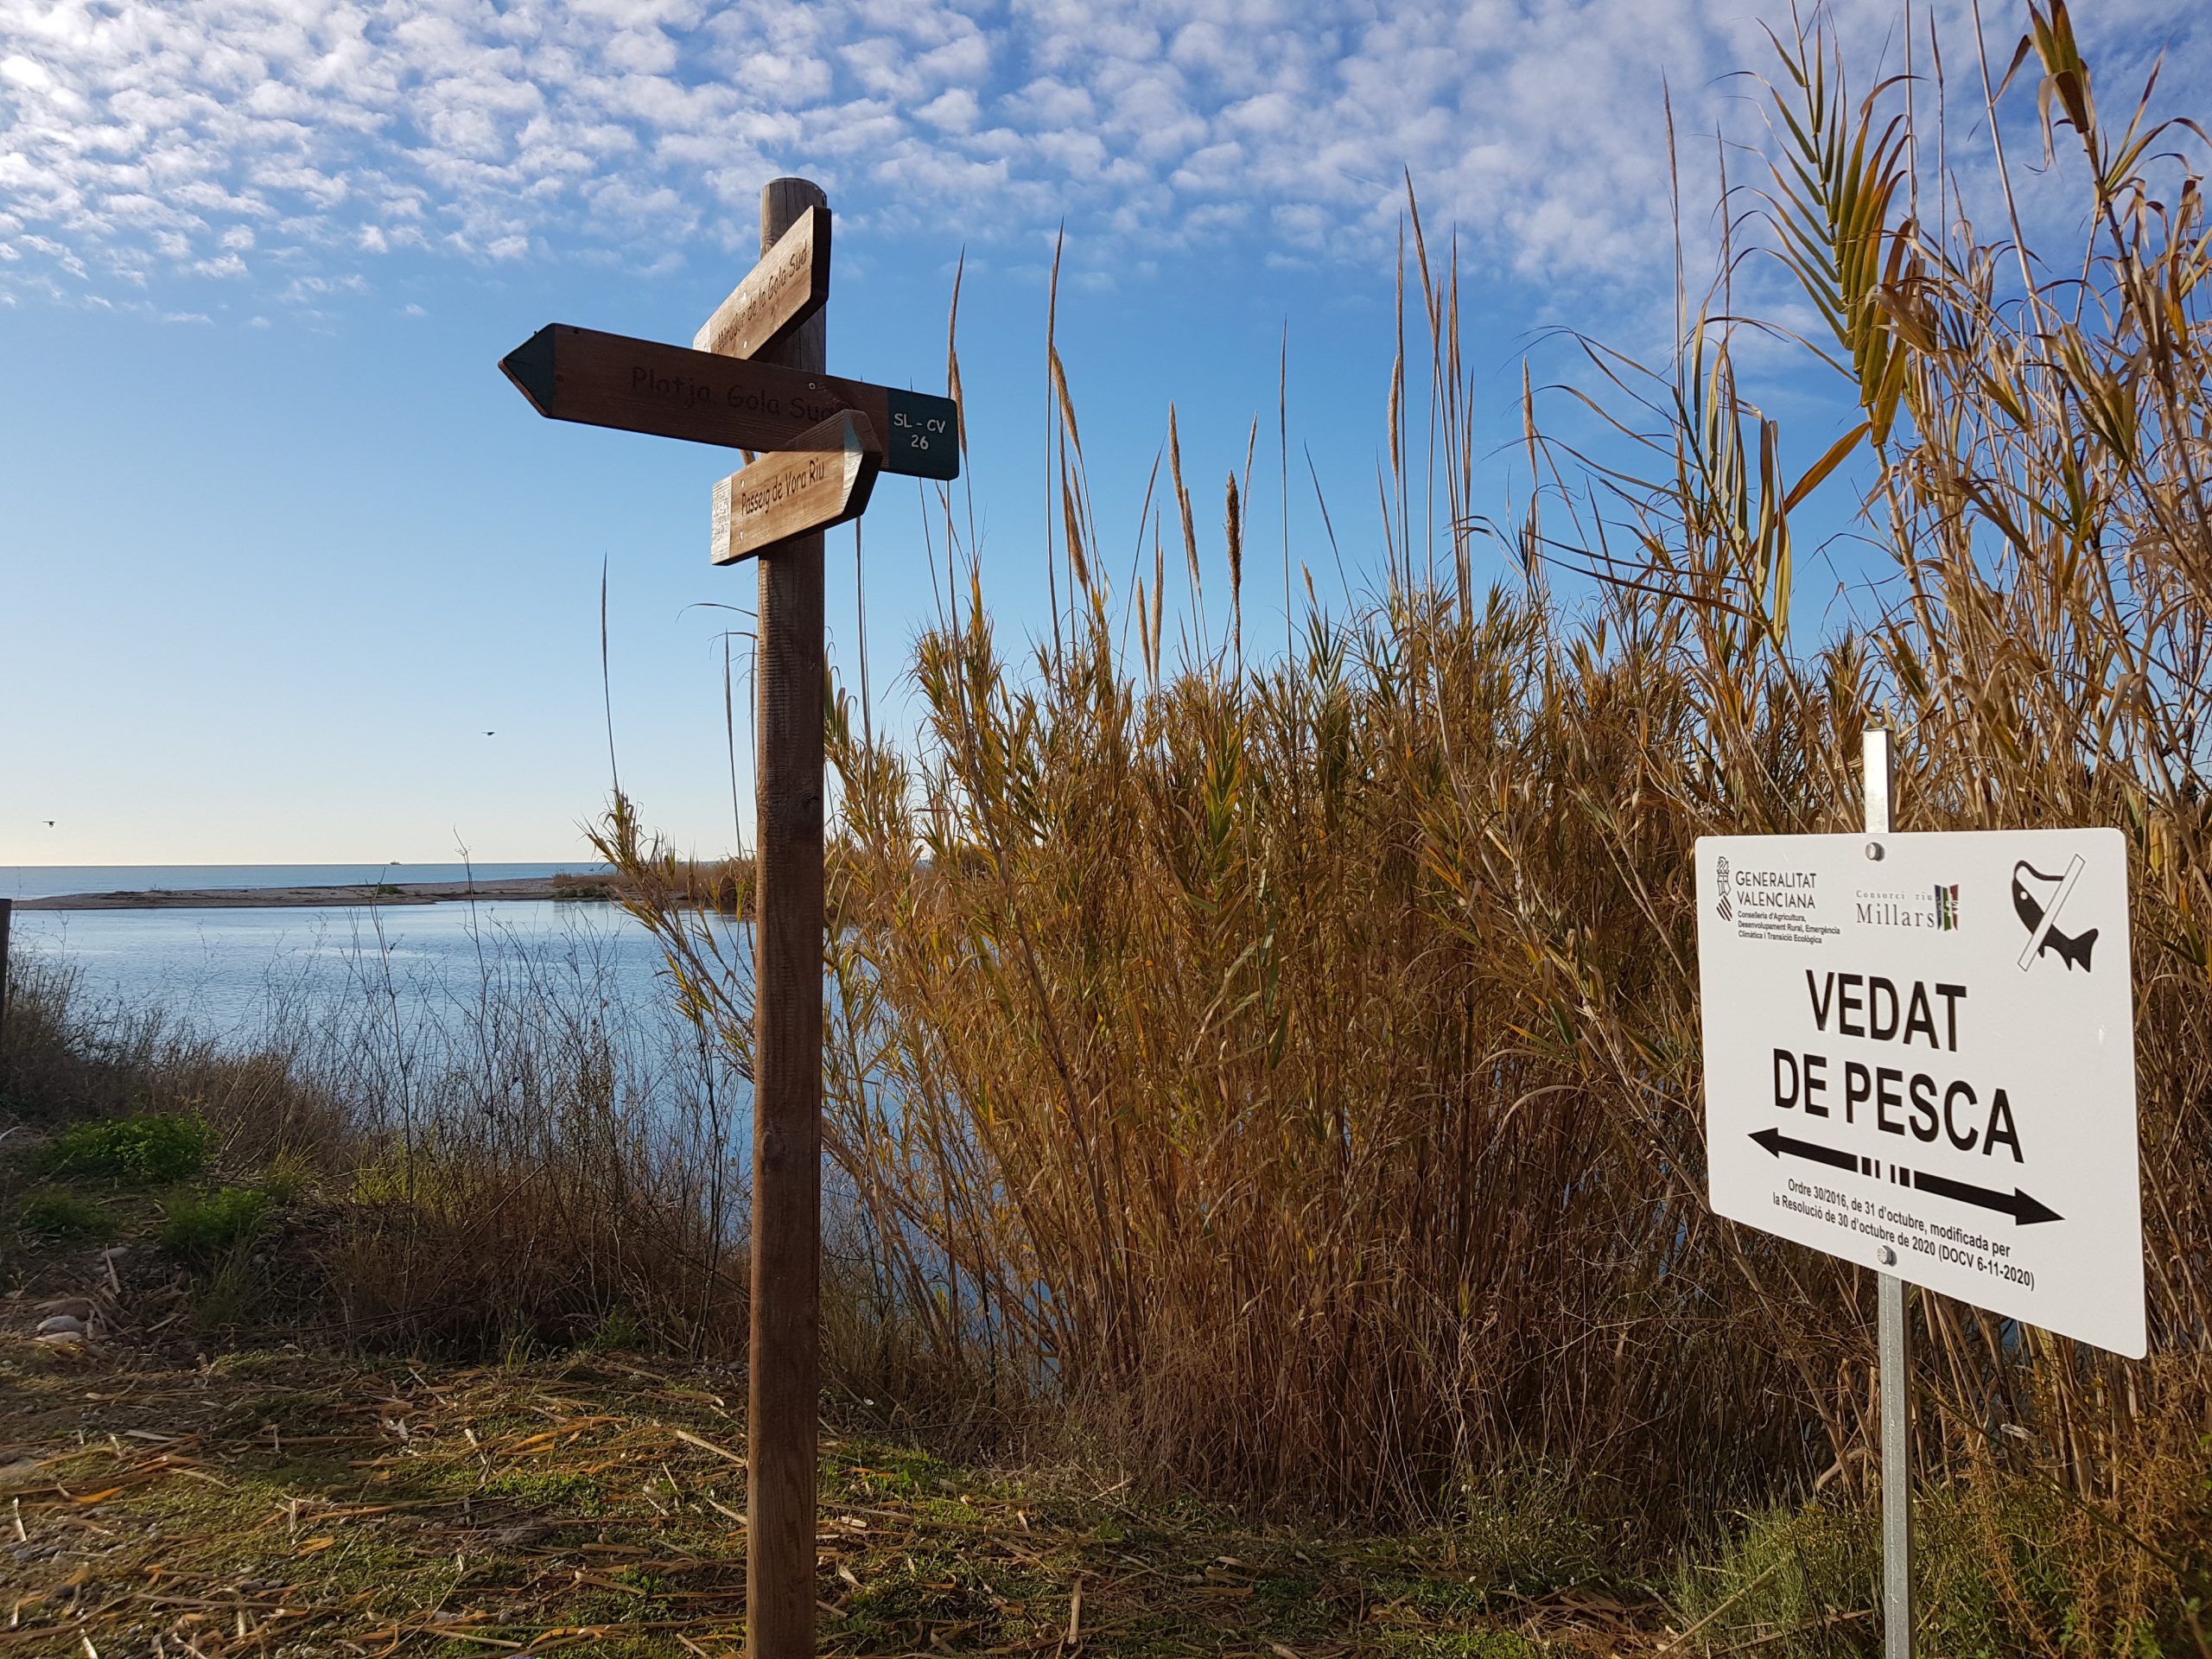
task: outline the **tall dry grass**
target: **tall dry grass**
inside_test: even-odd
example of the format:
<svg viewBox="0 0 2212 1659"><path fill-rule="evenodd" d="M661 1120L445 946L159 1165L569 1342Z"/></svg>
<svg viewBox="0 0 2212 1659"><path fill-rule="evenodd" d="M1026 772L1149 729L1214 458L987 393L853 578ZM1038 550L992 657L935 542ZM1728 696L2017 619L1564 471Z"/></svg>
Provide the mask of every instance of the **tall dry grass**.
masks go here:
<svg viewBox="0 0 2212 1659"><path fill-rule="evenodd" d="M1165 550L1119 595L1103 572L1065 369L1051 344L1067 612L1035 650L1003 646L975 575L913 661L927 715L917 741L876 741L838 709L829 1142L876 1251L884 1363L982 1399L1037 1402L1146 1479L1370 1511L1447 1509L1460 1489L1546 1469L1646 1541L1698 1529L1735 1506L1866 1495L1873 1474L1873 1284L1861 1271L1713 1217L1706 1209L1690 861L1697 835L1847 830L1859 823L1858 733L1872 720L1897 728L1901 829L2117 824L2131 837L2152 1358L2137 1364L1920 1294L1918 1465L1980 1550L1998 1638L2037 1651L2179 1633L2181 1598L2212 1585L2205 1338L2212 1315L2212 338L2197 129L2101 114L2064 8L2031 6L2022 60L2081 238L2031 251L2003 153L1972 158L2004 222L1987 232L1967 216L1947 145L1987 142L2005 64L1941 65L1856 92L1822 22L1782 33L1766 75L1770 173L1726 197L1720 280L1686 302L1673 357L1646 365L1590 340L1574 390L1524 396L1528 484L1517 507L1482 509L1456 251L1433 247L1415 213L1402 287L1428 354L1394 365L1382 512L1386 590L1342 615L1310 601L1296 649L1272 663L1246 655L1240 483L1230 479L1214 632L1179 663L1162 646ZM1794 529L1816 512L1876 550L1847 624L1804 631ZM741 1055L749 1041L748 977L647 901L698 1013ZM1745 389L1743 346L1827 375L1833 425L1789 440ZM1199 614L1198 520L1172 422L1161 512ZM2020 1491L2049 1499L2050 1551L2016 1548ZM645 863L635 821L618 815L607 855ZM1486 588L1474 573L1497 547L1512 575ZM1819 333L1765 321L1792 302Z"/></svg>

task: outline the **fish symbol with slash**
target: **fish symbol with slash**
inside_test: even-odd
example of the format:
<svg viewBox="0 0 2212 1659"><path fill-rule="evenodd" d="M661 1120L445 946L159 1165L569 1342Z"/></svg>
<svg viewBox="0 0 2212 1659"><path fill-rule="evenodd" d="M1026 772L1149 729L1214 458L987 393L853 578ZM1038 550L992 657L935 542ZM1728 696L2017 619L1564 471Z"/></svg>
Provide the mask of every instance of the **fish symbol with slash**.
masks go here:
<svg viewBox="0 0 2212 1659"><path fill-rule="evenodd" d="M2016 913L2031 935L2018 964L2024 969L2040 952L2055 952L2067 965L2069 971L2077 965L2086 972L2091 969L2091 954L2101 931L2094 927L2072 937L2051 925L2082 872L2082 861L2075 856L2063 876L2046 875L2024 861L2016 862L2010 887Z"/></svg>

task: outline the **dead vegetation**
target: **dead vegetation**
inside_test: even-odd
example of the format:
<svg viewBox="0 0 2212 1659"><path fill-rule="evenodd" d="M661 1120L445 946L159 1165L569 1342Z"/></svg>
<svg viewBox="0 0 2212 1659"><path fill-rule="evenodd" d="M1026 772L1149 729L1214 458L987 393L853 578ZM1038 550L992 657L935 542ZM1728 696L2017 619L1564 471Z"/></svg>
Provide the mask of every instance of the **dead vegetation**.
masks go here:
<svg viewBox="0 0 2212 1659"><path fill-rule="evenodd" d="M848 1215L825 1320L840 1385L967 1452L1070 1471L898 1484L918 1441L849 1424L825 1474L824 1635L855 1651L1632 1652L1671 1622L1681 1650L1826 1657L1872 1641L1872 1286L1856 1270L1712 1218L1704 1205L1689 848L1700 833L1822 830L1858 822L1857 734L1876 719L1899 733L1901 830L2113 823L2130 837L2152 1358L2130 1363L1929 1295L1916 1299L1927 1653L2210 1653L2212 1147L2212 611L2208 242L2191 131L2101 117L2063 8L2035 9L2024 58L2082 238L2038 262L1999 192L1995 232L1967 218L1926 78L1853 91L1817 23L1771 66L1772 177L1729 200L1719 283L1685 302L1673 356L1643 366L1593 343L1570 390L1527 393L1522 496L1482 512L1456 254L1408 223L1414 351L1391 374L1380 593L1338 614L1309 599L1287 654L1265 657L1246 619L1249 471L1226 491L1227 594L1200 592L1197 517L1173 423L1140 559L1117 586L1093 521L1065 370L1052 347L1064 522L1052 561L1071 605L1026 661L998 640L977 575L917 648L925 728L902 745L838 707L828 1133ZM632 1344L726 1361L744 1330L728 1103L748 1070L751 1013L742 944L618 802L605 849L670 951L704 1102L666 1140L591 1000L534 982L486 1003L480 1064L434 1071L365 1058L341 1072L153 1047L16 1046L7 1087L91 1110L192 1109L224 1127L237 1183L294 1150L339 1187L296 1216L336 1289L338 1341L517 1361L499 1370L280 1357L298 1414L219 1355L130 1360L108 1383L41 1349L18 1367L25 1536L37 1630L234 1653L332 1638L377 1653L636 1642L643 1651L722 1651L736 1626L735 1432L718 1372L549 1351ZM1835 628L1807 633L1796 527L1821 510L1875 550ZM1741 369L1751 331L1834 375L1830 423L1789 442ZM1743 260L1772 255L1821 333L1758 323ZM129 1316L147 1331L220 1284L203 1270ZM1189 647L1169 650L1161 595L1179 539ZM1949 106L1994 103L2005 66L1955 79ZM219 1523L140 1508L243 1492ZM190 1312L168 1330L247 1329Z"/></svg>
<svg viewBox="0 0 2212 1659"><path fill-rule="evenodd" d="M1925 1638L1939 1651L2197 1650L2212 1560L2204 1510L2212 1071L2211 315L2196 130L2101 111L2063 5L2031 8L2019 72L2041 80L2041 133L2080 239L2029 248L1985 117L2006 68L1916 35L1914 77L1850 76L1819 12L1779 38L1764 86L1771 171L1723 201L1714 287L1685 293L1673 356L1645 365L1590 340L1567 386L1525 392L1520 499L1478 500L1476 382L1462 356L1460 258L1409 213L1403 279L1414 343L1393 367L1380 504L1387 580L1372 600L1332 613L1284 552L1283 591L1308 596L1287 655L1253 649L1249 467L1227 482L1226 592L1202 590L1198 513L1172 416L1132 566L1096 525L1067 372L1051 343L1061 614L1032 651L1001 640L976 563L913 660L925 719L917 741L886 741L849 702L831 722L841 815L829 1142L871 1226L900 1373L1046 1413L1165 1489L1364 1516L1435 1516L1488 1471L1538 1463L1605 1497L1631 1555L1720 1533L1717 1511L1866 1502L1873 1481L1873 1284L1859 1270L1712 1218L1704 1205L1690 849L1699 834L1821 831L1859 823L1859 733L1878 721L1899 733L1901 830L2115 824L2130 838L2153 1357L2137 1364L1920 1296L1918 1459L1931 1508L1957 1520ZM1782 1528L1737 1532L1744 1552L1844 1561L1800 1619L1725 1574L1715 1630L1808 1655L1865 1642L1866 1541ZM705 1025L741 1056L750 1040L746 982L650 890L645 903ZM1834 531L1839 623L1808 631L1800 537L1808 521ZM1796 399L1834 394L1816 430L1785 435L1742 367L1752 340ZM636 868L645 844L625 803L603 850ZM1162 587L1173 582L1185 648L1163 641ZM974 559L949 498L938 534Z"/></svg>
<svg viewBox="0 0 2212 1659"><path fill-rule="evenodd" d="M93 1354L39 1349L14 1332L0 1339L0 1501L7 1505L10 1563L0 1645L24 1653L193 1656L592 1652L616 1656L737 1655L744 1605L742 1376L607 1353L475 1370L400 1360L351 1363L290 1349L238 1351L195 1364L135 1351L117 1325ZM1649 1654L1662 1637L1663 1610L1636 1592L1544 1583L1480 1535L1369 1535L1259 1528L1194 1505L1138 1502L1075 1471L1011 1475L940 1461L852 1401L824 1438L818 1545L823 1652L1259 1656Z"/></svg>

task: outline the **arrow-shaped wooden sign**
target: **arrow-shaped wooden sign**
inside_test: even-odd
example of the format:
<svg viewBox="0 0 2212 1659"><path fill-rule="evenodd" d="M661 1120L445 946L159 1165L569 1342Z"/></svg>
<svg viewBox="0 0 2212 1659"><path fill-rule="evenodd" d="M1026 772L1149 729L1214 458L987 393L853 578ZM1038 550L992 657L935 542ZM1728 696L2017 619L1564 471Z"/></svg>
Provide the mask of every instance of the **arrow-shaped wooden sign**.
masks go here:
<svg viewBox="0 0 2212 1659"><path fill-rule="evenodd" d="M787 449L767 454L714 486L710 557L715 564L732 563L771 551L791 537L829 528L857 517L865 508L882 459L864 416L847 411L798 436Z"/></svg>
<svg viewBox="0 0 2212 1659"><path fill-rule="evenodd" d="M542 415L553 418L755 451L783 450L809 429L848 410L866 417L871 438L881 443L883 471L946 481L959 475L958 408L952 399L555 323L542 329L501 360L500 369Z"/></svg>
<svg viewBox="0 0 2212 1659"><path fill-rule="evenodd" d="M802 214L721 303L693 340L694 350L750 359L772 349L821 308L828 294L831 247L830 217L826 208L815 207Z"/></svg>

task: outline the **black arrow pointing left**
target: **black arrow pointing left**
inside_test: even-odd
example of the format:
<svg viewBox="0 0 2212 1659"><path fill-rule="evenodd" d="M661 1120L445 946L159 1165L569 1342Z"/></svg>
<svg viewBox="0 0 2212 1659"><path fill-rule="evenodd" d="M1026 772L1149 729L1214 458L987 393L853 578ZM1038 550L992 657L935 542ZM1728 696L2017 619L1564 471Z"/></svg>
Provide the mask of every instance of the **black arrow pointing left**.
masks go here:
<svg viewBox="0 0 2212 1659"><path fill-rule="evenodd" d="M2017 1224L2024 1225L2063 1219L2060 1213L2018 1188L2006 1192L1928 1173L1897 1169L1897 1176L1907 1177L1914 1188L2011 1216ZM1854 1173L1865 1173L1860 1159L1851 1154L1788 1135L1774 1127L1753 1134L1749 1137L1775 1157L1788 1155Z"/></svg>
<svg viewBox="0 0 2212 1659"><path fill-rule="evenodd" d="M1853 1154L1784 1135L1777 1128L1770 1128L1749 1136L1773 1156L1789 1155L1855 1173L1861 1170L1861 1160Z"/></svg>

